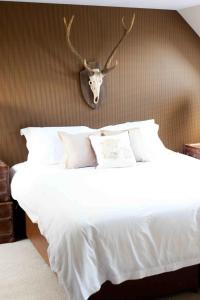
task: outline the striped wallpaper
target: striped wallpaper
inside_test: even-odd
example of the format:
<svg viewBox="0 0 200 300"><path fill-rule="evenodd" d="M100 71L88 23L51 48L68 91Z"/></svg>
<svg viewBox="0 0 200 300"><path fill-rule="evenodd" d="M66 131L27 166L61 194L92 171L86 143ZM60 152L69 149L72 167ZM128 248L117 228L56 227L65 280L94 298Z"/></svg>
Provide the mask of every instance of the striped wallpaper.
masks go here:
<svg viewBox="0 0 200 300"><path fill-rule="evenodd" d="M200 140L200 40L197 36L175 11L169 11L97 7L20 3L10 3L0 2L0 158L10 164L22 161L26 158L26 151L24 138L19 135L19 129L28 126L44 126L85 124L94 127L98 127L112 123L153 118L160 124L160 135L165 144L172 149L181 151L183 143L196 142ZM112 48L118 40L122 32L121 21L122 16L129 22L134 10L136 14L136 20L133 30L116 54L119 64L117 68L105 77L106 95L104 101L97 111L91 110L82 99L79 82L79 72L83 67L67 48L65 38L63 20L64 14L68 19L75 13L75 18L72 30L72 40L81 54L88 60L96 59L102 66Z"/></svg>

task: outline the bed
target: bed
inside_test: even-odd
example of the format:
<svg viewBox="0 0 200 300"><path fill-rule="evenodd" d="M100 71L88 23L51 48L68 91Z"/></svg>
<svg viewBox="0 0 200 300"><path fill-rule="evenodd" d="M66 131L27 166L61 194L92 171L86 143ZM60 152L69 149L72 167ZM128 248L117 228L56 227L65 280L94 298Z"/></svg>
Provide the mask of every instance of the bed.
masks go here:
<svg viewBox="0 0 200 300"><path fill-rule="evenodd" d="M141 163L129 168L107 169L86 168L73 170L64 169L62 165L37 167L26 162L12 167L13 175L11 185L12 197L16 199L27 214L27 233L35 245L57 275L66 292L66 299L76 300L95 299L105 299L107 297L99 298L98 292L102 285L108 295L111 288L109 282L115 285L125 282L130 288L130 283L134 282L141 292L145 284L150 288L146 296L154 296L150 290L154 283L158 283L157 290L160 296L159 286L161 282L166 293L186 289L196 289L198 284L198 265L200 261L200 196L199 183L200 161L194 159L172 151L166 151L166 156L162 161ZM135 292L130 299L139 298ZM127 295L119 299L129 299ZM170 289L170 282L175 285ZM169 285L166 289L166 279Z"/></svg>

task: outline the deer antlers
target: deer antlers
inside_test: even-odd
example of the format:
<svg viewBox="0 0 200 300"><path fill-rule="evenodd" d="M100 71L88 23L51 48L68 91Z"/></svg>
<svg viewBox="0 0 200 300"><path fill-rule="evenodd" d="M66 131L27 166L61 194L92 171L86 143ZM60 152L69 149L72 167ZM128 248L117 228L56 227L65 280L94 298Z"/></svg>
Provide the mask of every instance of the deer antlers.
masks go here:
<svg viewBox="0 0 200 300"><path fill-rule="evenodd" d="M116 54L118 48L122 42L128 35L131 31L133 27L135 19L135 15L134 13L129 27L126 26L124 19L124 16L122 19L122 24L124 31L122 36L116 45L111 52L111 53L108 58L102 71L102 74L106 74L111 71L118 65L118 61L116 61L114 65L111 68L110 65L111 63L115 54ZM73 15L70 20L68 24L67 23L65 16L64 19L64 23L66 31L66 37L67 43L69 47L72 52L80 61L88 71L94 73L94 70L89 67L85 58L83 58L75 48L72 43L70 39L71 27L74 19L74 15Z"/></svg>
<svg viewBox="0 0 200 300"><path fill-rule="evenodd" d="M128 35L131 31L133 27L135 19L135 15L134 13L129 27L127 28L124 21L124 17L122 17L122 25L124 29L124 32L122 36L119 41L113 49L106 62L104 67L102 71L103 74L105 74L111 71L118 65L118 61L116 59L115 65L109 68L110 65L114 56L117 51L118 48L122 42Z"/></svg>
<svg viewBox="0 0 200 300"><path fill-rule="evenodd" d="M70 49L75 56L78 57L78 58L84 66L88 71L94 73L92 69L87 65L87 63L86 59L81 56L75 48L71 42L70 38L71 28L74 18L74 15L73 15L70 20L68 25L65 16L64 19L64 23L66 30L66 35L67 43Z"/></svg>

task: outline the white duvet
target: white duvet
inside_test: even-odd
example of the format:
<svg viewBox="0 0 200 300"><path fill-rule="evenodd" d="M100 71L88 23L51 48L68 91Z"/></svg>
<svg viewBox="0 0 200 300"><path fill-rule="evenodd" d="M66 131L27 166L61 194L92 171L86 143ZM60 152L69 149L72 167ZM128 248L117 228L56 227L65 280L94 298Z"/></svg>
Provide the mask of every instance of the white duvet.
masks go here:
<svg viewBox="0 0 200 300"><path fill-rule="evenodd" d="M116 284L129 279L136 279L200 263L200 190L199 186L200 168L200 161L183 155L168 151L164 160L152 163L142 163L130 168L100 169L90 168L71 170L64 169L62 166L32 167L25 163L17 166L12 170L16 171L11 184L12 195L33 221L37 222L42 233L46 238L49 244L48 252L51 269L58 274L59 279L66 291L66 299L75 300L84 300L97 291L107 279Z"/></svg>

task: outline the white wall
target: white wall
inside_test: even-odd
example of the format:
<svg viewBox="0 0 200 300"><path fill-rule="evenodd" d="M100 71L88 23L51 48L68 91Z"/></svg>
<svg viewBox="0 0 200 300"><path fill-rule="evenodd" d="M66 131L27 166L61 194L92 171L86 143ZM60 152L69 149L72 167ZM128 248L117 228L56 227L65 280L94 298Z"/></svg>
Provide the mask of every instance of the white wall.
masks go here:
<svg viewBox="0 0 200 300"><path fill-rule="evenodd" d="M191 7L192 8L187 8L180 10L179 11L179 12L181 15L186 21L193 29L198 35L200 38L200 4L199 6Z"/></svg>

